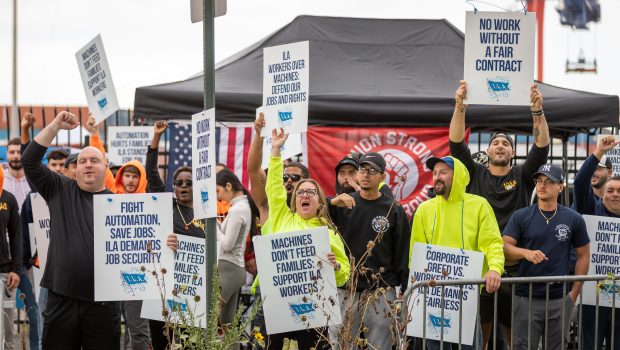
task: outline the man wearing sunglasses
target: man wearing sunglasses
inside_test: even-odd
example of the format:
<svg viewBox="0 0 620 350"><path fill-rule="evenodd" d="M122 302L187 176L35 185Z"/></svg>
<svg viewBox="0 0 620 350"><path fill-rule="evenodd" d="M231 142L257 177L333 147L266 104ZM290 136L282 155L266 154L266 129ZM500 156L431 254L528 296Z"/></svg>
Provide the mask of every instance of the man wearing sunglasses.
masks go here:
<svg viewBox="0 0 620 350"><path fill-rule="evenodd" d="M378 189L386 177L385 171L386 165L385 159L379 153L369 152L360 158L356 175L359 191L340 195L328 201L331 218L338 228L346 244L349 256L354 257L356 262L363 264L357 267L359 274L356 286L343 286L339 291L342 314L350 313L352 317L352 324L346 326L357 332L361 322L364 326L366 340L374 349L390 349L392 345L389 322L384 317L386 307L396 299L395 286L406 286L408 275L408 246L411 231L407 215L398 202ZM369 302L373 311L364 312L365 307L356 307ZM385 288L383 293L377 292L378 288ZM351 333L354 342L358 335ZM337 329L331 329L333 338ZM379 300L372 300L377 293Z"/></svg>
<svg viewBox="0 0 620 350"><path fill-rule="evenodd" d="M263 139L260 135L261 130L265 125L264 114L260 113L254 124L256 135L250 146L248 157L248 173L250 181L250 192L260 212L260 221L263 225L268 218L269 207L265 190L266 182L266 172L261 167ZM304 164L297 162L291 162L284 166L283 182L287 193L287 204L290 205L290 201L296 184L302 179L310 178L310 174L308 169Z"/></svg>
<svg viewBox="0 0 620 350"><path fill-rule="evenodd" d="M564 187L565 174L561 168L551 164L544 164L533 176L536 185L537 203L519 210L513 214L503 232L504 250L507 259L521 261L518 273L518 277L553 276L562 276L569 275L571 246L576 248L577 260L575 268L575 275L587 275L589 264L589 239L584 219L577 212L558 204L558 198ZM581 282L574 282L570 291L568 284L520 284L516 286L513 310L513 349L536 349L541 339L548 349L560 349L567 346L569 337L569 329L573 307L581 289Z"/></svg>

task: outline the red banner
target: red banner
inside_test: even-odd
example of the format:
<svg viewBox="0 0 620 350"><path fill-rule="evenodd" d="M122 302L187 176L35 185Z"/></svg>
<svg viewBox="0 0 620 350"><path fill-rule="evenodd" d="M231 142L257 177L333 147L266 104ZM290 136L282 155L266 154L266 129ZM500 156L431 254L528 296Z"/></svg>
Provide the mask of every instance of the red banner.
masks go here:
<svg viewBox="0 0 620 350"><path fill-rule="evenodd" d="M327 195L334 195L336 179L335 166L343 157L353 151L362 153L377 152L383 155L386 161L386 182L390 187L396 198L400 201L408 215L411 216L419 204L428 199L428 191L432 186L432 172L424 165L427 159L434 156L440 157L449 155L449 149L448 128L393 128L387 127L373 128L327 127L309 127L307 135L308 159L311 177L317 180ZM404 177L404 181L399 180Z"/></svg>

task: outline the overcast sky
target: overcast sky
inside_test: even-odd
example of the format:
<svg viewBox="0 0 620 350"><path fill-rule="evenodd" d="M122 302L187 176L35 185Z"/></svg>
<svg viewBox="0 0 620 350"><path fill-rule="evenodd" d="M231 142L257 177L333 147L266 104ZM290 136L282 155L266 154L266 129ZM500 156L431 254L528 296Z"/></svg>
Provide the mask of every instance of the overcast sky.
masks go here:
<svg viewBox="0 0 620 350"><path fill-rule="evenodd" d="M133 107L135 87L182 80L202 70L202 25L190 23L189 0L107 0L103 1L81 0L19 0L18 17L18 70L19 78L18 99L20 104L87 105L75 58L75 52L96 35L101 32L120 105L124 108ZM398 18L445 18L464 31L465 12L474 8L461 0L387 0L379 2L368 0L228 0L228 14L215 20L215 52L216 63L266 36L302 14L350 17ZM557 1L546 1L544 79L546 83L582 90L619 95L620 88L616 80L620 75L620 67L617 63L620 56L620 21L615 16L620 13L620 0L600 0L602 8L602 21L587 32L576 32L560 25L556 9ZM11 103L11 71L12 0L0 0L0 104ZM565 62L568 57L574 61L580 48L589 56L598 59L599 74L565 73ZM487 0L503 8L513 10L520 8L522 4L513 0ZM481 2L473 2L479 10L496 11L500 9Z"/></svg>

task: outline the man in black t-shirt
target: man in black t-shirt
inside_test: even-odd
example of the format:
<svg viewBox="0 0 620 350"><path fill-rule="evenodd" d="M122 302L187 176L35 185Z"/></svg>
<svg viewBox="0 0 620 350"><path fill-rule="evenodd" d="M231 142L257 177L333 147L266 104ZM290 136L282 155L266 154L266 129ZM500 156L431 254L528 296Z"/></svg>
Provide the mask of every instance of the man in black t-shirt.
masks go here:
<svg viewBox="0 0 620 350"><path fill-rule="evenodd" d="M118 302L94 302L94 235L93 194L111 194L104 186L106 163L102 153L94 147L86 147L79 153L75 181L52 171L42 164L41 160L47 148L60 130L72 130L80 124L78 118L71 113L63 111L37 135L24 152L22 159L27 178L46 201L50 212L50 239L47 262L41 285L49 290L47 305L45 310L42 343L44 349L120 349L120 315Z"/></svg>
<svg viewBox="0 0 620 350"><path fill-rule="evenodd" d="M503 231L504 253L507 259L521 260L518 277L555 276L569 275L571 246L576 248L577 260L574 275L587 275L589 264L589 239L584 219L576 212L556 202L564 187L565 174L562 169L554 165L544 164L533 177L536 185L537 203L516 211ZM562 349L568 346L569 328L573 306L581 290L581 282L574 282L569 292L567 283L545 284L519 284L516 288L515 295L513 334L515 350L526 349L537 349L542 336L546 335L545 348L550 349ZM528 289L532 288L531 301Z"/></svg>
<svg viewBox="0 0 620 350"><path fill-rule="evenodd" d="M534 143L527 156L525 163L521 165L512 166L512 161L515 155L515 144L513 140L507 133L499 132L493 135L486 152L488 156L488 165L477 164L472 158L470 150L464 140L465 132L465 114L467 106L464 102L467 91L467 85L465 81L461 81L455 95L455 107L449 128L450 149L451 155L460 160L467 167L471 179L467 189L468 193L479 195L487 199L494 211L500 230L503 230L513 212L521 208L528 206L534 186L531 180L532 176L540 166L546 163L549 146L549 132L543 109L543 96L534 83L531 88L531 101L530 110L533 120L533 127ZM493 317L493 295L483 291L480 298L480 312L484 344L485 349L490 339L491 324ZM498 300L498 320L503 326L510 343L510 312L511 306L510 286L505 285L499 289ZM509 276L517 269L516 263L506 259L505 274Z"/></svg>
<svg viewBox="0 0 620 350"><path fill-rule="evenodd" d="M365 338L372 347L378 349L390 349L392 345L390 323L384 316L386 309L396 298L395 287L400 286L406 287L408 276L408 250L411 231L407 215L398 201L379 190L379 186L385 179L386 162L379 153L370 152L360 157L358 170L356 175L360 190L349 194L344 193L328 201L330 214L344 241L351 261L356 263L352 266L354 277L349 280L356 285L347 284L345 289L339 289L342 317L349 320L351 324L343 324L351 330L342 334L352 336L352 339L342 339L348 343L355 342L360 328L364 328ZM332 338L336 329L331 329Z"/></svg>

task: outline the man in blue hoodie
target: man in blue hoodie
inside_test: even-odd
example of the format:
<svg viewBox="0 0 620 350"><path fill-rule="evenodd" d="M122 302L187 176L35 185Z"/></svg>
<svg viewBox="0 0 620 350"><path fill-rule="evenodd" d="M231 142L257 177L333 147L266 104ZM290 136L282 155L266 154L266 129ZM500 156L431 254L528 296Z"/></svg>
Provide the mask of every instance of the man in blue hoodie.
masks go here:
<svg viewBox="0 0 620 350"><path fill-rule="evenodd" d="M620 217L620 176L613 176L605 181L601 198L596 195L594 185L591 180L594 174L599 171L601 162L606 158L605 153L619 144L613 136L607 136L600 139L594 153L587 158L576 175L574 181L574 200L573 205L576 211L582 214L610 217ZM612 338L612 309L608 307L599 307L597 345L594 345L595 331L596 306L582 305L582 319L583 339L581 344L584 350L602 349L603 340L606 344L606 349L610 349ZM619 313L616 309L614 320L614 350L620 350L620 320Z"/></svg>

